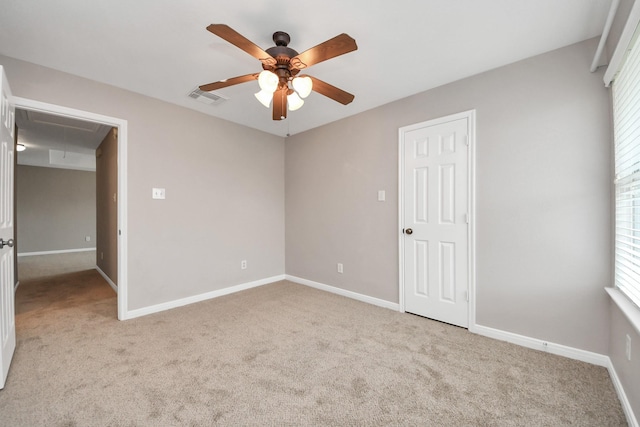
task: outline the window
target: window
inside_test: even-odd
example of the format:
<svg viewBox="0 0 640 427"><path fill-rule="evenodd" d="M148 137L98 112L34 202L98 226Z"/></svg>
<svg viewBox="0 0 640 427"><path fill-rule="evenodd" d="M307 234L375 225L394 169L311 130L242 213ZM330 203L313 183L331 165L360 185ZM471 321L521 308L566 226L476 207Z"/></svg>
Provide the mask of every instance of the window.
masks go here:
<svg viewBox="0 0 640 427"><path fill-rule="evenodd" d="M613 83L614 151L616 177L615 182L615 286L640 307L640 44L637 39L640 31L636 30L623 64Z"/></svg>

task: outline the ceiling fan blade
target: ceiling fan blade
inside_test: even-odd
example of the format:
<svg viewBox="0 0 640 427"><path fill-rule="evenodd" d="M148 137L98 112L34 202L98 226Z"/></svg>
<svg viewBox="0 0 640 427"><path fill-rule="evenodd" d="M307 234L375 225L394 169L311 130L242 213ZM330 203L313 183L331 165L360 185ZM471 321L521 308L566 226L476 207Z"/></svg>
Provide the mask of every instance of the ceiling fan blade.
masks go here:
<svg viewBox="0 0 640 427"><path fill-rule="evenodd" d="M270 55L258 46L225 24L212 24L207 27L207 30L243 50L260 61L265 65L270 67L276 65L276 60Z"/></svg>
<svg viewBox="0 0 640 427"><path fill-rule="evenodd" d="M215 82L199 86L199 89L203 91L211 91L234 85L254 80L257 80L259 74L255 73L253 74L249 74Z"/></svg>
<svg viewBox="0 0 640 427"><path fill-rule="evenodd" d="M284 120L287 116L287 94L288 88L285 86L275 91L273 95L273 120Z"/></svg>
<svg viewBox="0 0 640 427"><path fill-rule="evenodd" d="M355 40L348 35L344 33L335 37L305 51L290 60L290 66L295 69L301 70L302 69L329 59L357 50L357 46Z"/></svg>
<svg viewBox="0 0 640 427"><path fill-rule="evenodd" d="M346 105L350 103L354 100L355 96L345 91L318 79L311 76L307 76L312 79L313 85L313 91L317 92L338 102L344 105Z"/></svg>

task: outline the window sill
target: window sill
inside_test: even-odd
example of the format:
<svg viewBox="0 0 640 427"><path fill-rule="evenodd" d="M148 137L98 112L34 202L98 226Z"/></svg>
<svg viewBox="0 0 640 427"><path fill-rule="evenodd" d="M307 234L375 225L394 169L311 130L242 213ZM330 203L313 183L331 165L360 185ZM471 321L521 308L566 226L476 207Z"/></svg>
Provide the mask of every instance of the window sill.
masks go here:
<svg viewBox="0 0 640 427"><path fill-rule="evenodd" d="M640 309L634 304L621 292L617 289L609 287L604 288L611 298L623 313L632 325L638 334L640 334Z"/></svg>

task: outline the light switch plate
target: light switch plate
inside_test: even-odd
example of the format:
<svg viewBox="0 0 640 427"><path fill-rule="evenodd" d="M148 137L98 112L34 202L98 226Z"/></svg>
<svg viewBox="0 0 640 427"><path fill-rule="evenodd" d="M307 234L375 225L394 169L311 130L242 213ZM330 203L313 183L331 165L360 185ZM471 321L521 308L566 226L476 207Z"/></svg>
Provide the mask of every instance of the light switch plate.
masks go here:
<svg viewBox="0 0 640 427"><path fill-rule="evenodd" d="M165 189L163 188L152 188L152 198L155 199L165 199Z"/></svg>
<svg viewBox="0 0 640 427"><path fill-rule="evenodd" d="M385 201L386 197L386 193L385 190L379 190L378 193L378 201Z"/></svg>

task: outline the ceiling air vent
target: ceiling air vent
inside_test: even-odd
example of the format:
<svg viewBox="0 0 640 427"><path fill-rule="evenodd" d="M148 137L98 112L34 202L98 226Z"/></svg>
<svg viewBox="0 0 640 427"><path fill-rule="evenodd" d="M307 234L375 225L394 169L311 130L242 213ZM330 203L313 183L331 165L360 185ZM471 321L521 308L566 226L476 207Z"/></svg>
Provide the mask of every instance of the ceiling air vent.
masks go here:
<svg viewBox="0 0 640 427"><path fill-rule="evenodd" d="M203 91L196 87L192 92L190 92L188 96L196 100L209 105L217 105L222 103L229 99L221 95L211 92L207 92Z"/></svg>

